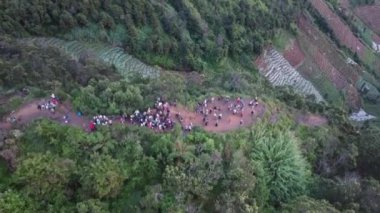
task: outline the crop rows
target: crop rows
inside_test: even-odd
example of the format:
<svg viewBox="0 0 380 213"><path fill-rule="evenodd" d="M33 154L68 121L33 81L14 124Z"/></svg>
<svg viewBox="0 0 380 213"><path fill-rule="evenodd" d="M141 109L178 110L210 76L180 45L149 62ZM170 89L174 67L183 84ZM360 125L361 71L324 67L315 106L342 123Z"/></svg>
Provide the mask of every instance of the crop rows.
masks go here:
<svg viewBox="0 0 380 213"><path fill-rule="evenodd" d="M366 48L360 41L352 32L348 26L342 21L338 15L331 10L324 0L311 0L310 2L312 5L320 14L326 21L341 44L342 44L348 47L353 53L357 52L360 57L362 58L365 56L365 52Z"/></svg>
<svg viewBox="0 0 380 213"><path fill-rule="evenodd" d="M316 49L313 49L314 60L315 62L328 78L334 85L337 89L341 89L345 88L348 84L347 80L345 78L330 62L326 57L319 49L315 48Z"/></svg>
<svg viewBox="0 0 380 213"><path fill-rule="evenodd" d="M257 62L261 73L269 80L273 86L290 86L298 93L304 95L314 95L317 102L324 101L322 97L315 87L307 80L302 77L289 63L280 53L273 49L269 49L264 51L263 55L261 57Z"/></svg>
<svg viewBox="0 0 380 213"><path fill-rule="evenodd" d="M359 71L358 66L348 63L346 58L338 51L336 45L325 35L321 32L313 25L308 17L306 16L299 19L298 24L300 30L299 39L306 54L312 61L312 63L316 66L314 72L318 72L325 76L333 85L337 90L344 92L346 100L351 109L359 109L362 105L360 96L357 90L353 86L359 79ZM314 84L319 88L321 88L321 84Z"/></svg>
<svg viewBox="0 0 380 213"><path fill-rule="evenodd" d="M84 54L88 53L92 54L99 59L110 65L114 65L117 70L121 74L126 77L133 73L138 73L145 77L154 78L159 76L159 70L153 67L149 66L145 64L139 60L126 53L122 48L116 47L109 47L102 45L96 45L86 44L76 41L65 41L60 39L54 38L26 38L24 39L20 39L19 42L24 45L33 45L44 48L51 47L57 48L67 54L76 59L78 59Z"/></svg>
<svg viewBox="0 0 380 213"><path fill-rule="evenodd" d="M371 28L374 32L379 33L380 33L380 5L369 5L365 6L361 6L355 9L354 11L357 16Z"/></svg>
<svg viewBox="0 0 380 213"><path fill-rule="evenodd" d="M306 41L302 42L308 46L303 48L310 50L309 46L312 45L319 49L319 51L323 53L330 63L351 83L355 84L359 79L359 74L357 69L347 62L347 58L344 58L338 50L337 52L337 46L325 35L316 28L311 22L308 17L304 16L298 20L298 25L299 29L303 32L300 36Z"/></svg>

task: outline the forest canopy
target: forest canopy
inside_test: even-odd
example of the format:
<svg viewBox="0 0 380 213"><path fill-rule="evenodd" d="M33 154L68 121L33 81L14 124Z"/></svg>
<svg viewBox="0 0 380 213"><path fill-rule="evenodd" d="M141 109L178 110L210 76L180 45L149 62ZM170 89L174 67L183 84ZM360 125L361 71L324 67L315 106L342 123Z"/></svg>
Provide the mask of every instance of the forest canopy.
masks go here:
<svg viewBox="0 0 380 213"><path fill-rule="evenodd" d="M156 63L173 68L189 70L191 69L202 70L205 62L214 62L226 57L238 59L243 55L259 54L263 47L268 44L278 28L289 28L292 19L298 12L303 5L303 1L290 1L274 0L270 1L258 0L246 0L232 1L228 0L214 1L192 0L179 0L157 1L153 0L141 1L128 0L90 1L79 0L51 1L53 0L31 1L23 0L19 1L5 0L0 3L0 33L18 37L33 36L58 36L75 40L100 41L115 44L121 46L131 53L151 63ZM177 64L162 64L163 58L175 60Z"/></svg>
<svg viewBox="0 0 380 213"><path fill-rule="evenodd" d="M315 98L301 96L290 87L272 87L253 65L253 58L271 45L275 35L295 36L297 32L297 15L314 15L303 9L305 0L60 0L1 0L0 5L0 118L0 172L0 212L60 212L64 213L143 212L329 212L380 212L380 129L375 122L365 122L355 126L348 118L348 112L344 106L313 102ZM209 102L225 103L226 114L216 114L217 106L206 108L212 118L212 127L218 127L220 120L230 115L237 125L235 129L227 132L207 132L208 121L197 107ZM137 71L126 77L113 62L129 64L132 57L140 62L129 67L151 68L158 71L158 76L145 78ZM12 123L12 117L25 107L39 115L25 123L22 116ZM189 129L183 125L180 112L185 112L201 125ZM169 115L176 118L169 129L160 130L161 118L171 121ZM40 106L55 100L58 104L57 111L42 110ZM69 46L81 53L76 56L62 48L50 44L54 42ZM317 18L314 22L328 34L332 32L325 21ZM107 119L92 129L99 117ZM153 127L147 124L148 119L155 120L157 125ZM241 113L232 112L239 105L234 103L241 103ZM110 52L118 53L105 59L101 57ZM157 110L160 105L171 107ZM244 126L245 119L253 122ZM193 70L198 72L174 72ZM37 36L40 42L33 42ZM100 48L102 53L94 54Z"/></svg>

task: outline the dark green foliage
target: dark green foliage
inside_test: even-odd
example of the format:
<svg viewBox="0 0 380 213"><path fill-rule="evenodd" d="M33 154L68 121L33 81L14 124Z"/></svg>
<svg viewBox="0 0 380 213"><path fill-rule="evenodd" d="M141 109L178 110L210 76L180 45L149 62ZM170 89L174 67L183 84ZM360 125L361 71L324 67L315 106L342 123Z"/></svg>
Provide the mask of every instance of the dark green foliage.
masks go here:
<svg viewBox="0 0 380 213"><path fill-rule="evenodd" d="M380 178L380 129L375 126L370 126L363 129L360 133L360 139L357 144L359 151L358 163L363 173L368 174L378 179Z"/></svg>
<svg viewBox="0 0 380 213"><path fill-rule="evenodd" d="M7 190L0 193L0 212L5 212L24 213L31 213L36 211L36 209L31 200L31 199L22 194L19 193L11 190Z"/></svg>
<svg viewBox="0 0 380 213"><path fill-rule="evenodd" d="M113 159L109 156L105 155L100 156L98 155L92 155L86 165L82 170L80 180L82 184L83 190L80 194L84 197L95 197L100 199L104 198L115 197L118 195L121 190L124 181L126 177L121 168L121 163L117 160Z"/></svg>
<svg viewBox="0 0 380 213"><path fill-rule="evenodd" d="M19 139L0 139L0 152L7 148L17 153L15 171L7 170L7 162L0 161L0 212L219 212L337 212L343 210L362 212L379 212L379 146L377 137L380 129L365 126L358 132L346 119L348 113L344 109L313 103L314 97L305 98L295 94L288 88L271 89L252 67L252 56L259 53L280 28L294 30L295 16L303 9L304 1L224 0L171 0L163 1L109 0L21 1L0 0L0 33L5 36L0 39L0 89L15 89L15 95L22 87L29 87L32 96L42 98L54 91L60 98L70 100L75 108L87 114L110 114L129 113L149 107L158 97L192 106L210 93L235 96L260 96L266 105L266 112L281 117L275 124L267 122L267 115L252 128L226 134L212 134L197 129L185 135L177 125L171 132L159 134L145 128L116 125L101 128L92 133L46 120L37 121L25 127L23 136ZM114 68L105 65L85 54L76 61L52 48L23 47L21 41L12 37L50 36L76 40L84 40L89 43L105 42L117 46L150 63L178 69L203 71L202 75L187 73L180 75L164 70L158 79L148 80L133 76L127 82L114 72ZM300 127L286 117L295 109L322 114L329 118L329 126L318 128ZM25 99L0 94L0 98L5 97L6 104L1 106L0 114L17 108ZM328 34L332 34L324 19L313 14L318 25Z"/></svg>
<svg viewBox="0 0 380 213"><path fill-rule="evenodd" d="M375 0L350 0L351 5L354 6L358 6L367 5L374 4L375 2Z"/></svg>
<svg viewBox="0 0 380 213"><path fill-rule="evenodd" d="M19 44L18 44L11 40L0 38L0 86L6 88L21 88L27 86L33 86L41 89L56 90L62 89L67 92L81 85L87 85L90 78L101 78L105 75L112 79L112 76L116 75L111 67L105 65L89 57L84 57L79 61L72 60L66 55L53 48L46 48L42 49L36 48L26 48Z"/></svg>
<svg viewBox="0 0 380 213"><path fill-rule="evenodd" d="M5 0L0 5L0 33L16 36L41 35L45 36L61 34L66 34L81 27L85 27L90 23L96 24L101 32L96 35L97 39L110 42L104 34L109 35L114 33L117 25L125 29L127 34L119 35L117 40L132 53L151 62L158 62L163 65L169 65L173 68L189 70L191 69L202 70L205 61L217 61L224 57L239 58L241 54L258 54L274 34L275 30L280 27L288 28L290 23L288 20L294 17L295 13L302 7L304 1L282 1L278 0L266 1L261 0L219 1L186 0L174 1L142 1L138 2L133 0L121 1L114 0L103 2L98 0L92 1L77 1L69 0L62 2L47 0L32 2L24 0L16 2L9 0ZM162 55L162 57L176 59L176 65L157 61L150 54Z"/></svg>
<svg viewBox="0 0 380 213"><path fill-rule="evenodd" d="M288 204L284 206L283 212L295 213L312 212L325 212L334 213L338 213L340 212L331 205L331 204L324 200L316 200L312 198L304 196L302 196L297 198Z"/></svg>
<svg viewBox="0 0 380 213"><path fill-rule="evenodd" d="M112 115L123 113L132 113L136 110L142 110L152 106L153 102L159 97L169 101L176 101L184 103L188 101L190 93L196 93L202 90L202 87L194 88L194 85L186 84L183 78L174 74L167 73L167 74L164 73L157 79L148 80L148 79L133 78L128 81L124 80L116 81L112 82L108 79L100 80L93 79L89 81L88 86L81 88L79 91L73 92L73 104L75 108L83 112L93 114L102 113Z"/></svg>
<svg viewBox="0 0 380 213"><path fill-rule="evenodd" d="M196 131L183 138L178 129L166 134L158 135L148 130L135 127L122 127L117 125L112 128L101 128L97 133L89 134L79 129L65 126L44 120L35 123L27 130L21 140L22 144L20 163L12 177L16 180L17 190L30 197L32 203L43 201L35 207L42 210L49 208L83 211L87 209L126 211L138 208L151 211L180 211L191 208L197 209L232 210L239 210L245 212L256 212L265 205L266 199L270 199L274 202L280 202L305 192L303 187L307 177L303 162L294 149L296 145L289 135L273 135L272 143L277 151L283 150L292 156L283 163L278 162L273 170L268 167L267 160L275 160L271 152L267 152L269 148L262 143L266 128L275 128L267 125L254 129L258 137L253 138L246 134L231 134L227 138ZM255 144L239 148L233 144L249 144L257 140ZM287 178L287 186L281 186L281 178ZM297 183L293 182L292 173L298 174ZM266 153L267 158L262 158L260 153ZM278 173L279 178L274 178L273 173ZM22 199L18 205L26 205ZM285 139L282 141L274 141L281 138ZM275 144L285 144L279 147Z"/></svg>
<svg viewBox="0 0 380 213"><path fill-rule="evenodd" d="M40 201L45 201L41 206L50 205L54 205L61 206L66 201L64 189L68 186L70 176L75 172L75 162L69 159L61 159L48 152L44 154L36 153L28 155L22 161L14 175L18 185L24 186L23 191L24 194Z"/></svg>
<svg viewBox="0 0 380 213"><path fill-rule="evenodd" d="M379 211L379 205L378 205L380 197L379 198L380 186L379 181L371 178L361 178L353 173L348 173L343 177L337 177L333 179L328 179L317 177L314 182L313 196L319 199L325 199L334 205L338 209L344 211L367 212L375 212Z"/></svg>

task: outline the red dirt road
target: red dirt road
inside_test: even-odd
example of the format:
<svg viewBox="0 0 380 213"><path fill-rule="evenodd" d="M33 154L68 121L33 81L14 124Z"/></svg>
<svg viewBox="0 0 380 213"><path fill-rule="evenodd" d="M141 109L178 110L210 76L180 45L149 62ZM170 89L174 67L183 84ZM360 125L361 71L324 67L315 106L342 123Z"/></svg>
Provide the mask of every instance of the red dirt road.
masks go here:
<svg viewBox="0 0 380 213"><path fill-rule="evenodd" d="M265 105L259 102L259 105L254 108L254 115L251 114L251 109L248 105L249 100L242 100L245 105L242 118L241 115L233 115L228 109L228 105L221 100L216 100L208 105L211 108L215 106L220 108L223 115L222 119L219 123L218 127L215 126L216 120L213 116L210 117L208 126L204 126L202 119L203 119L203 115L190 110L180 105L170 107L171 115L171 119L178 121L175 117L175 113L179 113L184 119L179 123L183 126L189 125L191 122L194 126L198 126L210 132L221 133L235 130L239 128L248 127L256 123L261 118L264 116L266 109ZM64 124L63 116L67 114L70 118L68 125L86 129L87 130L90 119L86 116L78 117L72 109L69 103L64 103L59 105L55 113L53 113L47 110L38 110L36 105L44 101L38 100L26 104L16 111L13 115L16 117L17 121L14 125L25 125L35 120L42 118L47 118L58 122ZM307 125L312 126L318 126L326 124L326 122L320 122L320 120L324 120L325 118L313 114L310 119L308 115L303 116L309 119L300 120L301 123L306 122ZM4 130L13 128L13 124L10 123L5 119L0 122L0 129ZM117 115L113 122L120 123ZM239 124L241 119L243 120L243 124Z"/></svg>
<svg viewBox="0 0 380 213"><path fill-rule="evenodd" d="M70 118L70 125L78 127L84 127L88 124L89 120L85 117L78 117L72 109L69 103L60 104L55 113L53 113L47 110L38 110L37 107L38 104L44 102L43 100L35 100L35 101L25 104L12 115L15 116L17 120L16 125L22 125L27 124L35 120L39 119L46 118L63 123L64 121L63 116L67 114ZM8 121L0 122L0 129L8 129L12 127L11 123L7 122Z"/></svg>
<svg viewBox="0 0 380 213"><path fill-rule="evenodd" d="M240 126L240 115L233 115L228 109L228 105L223 103L223 101L216 101L208 106L212 107L216 106L220 108L223 115L223 119L219 123L218 127L215 126L216 119L211 117L208 126L204 126L202 121L203 117L202 115L189 110L184 107L179 105L175 107L173 106L170 107L171 114L170 118L178 122L174 114L179 113L183 117L182 126L190 125L191 122L195 126L203 127L206 131L213 132L228 132L243 127L247 127L255 123L260 118L262 118L265 112L265 106L261 103L254 108L254 114L252 117L250 108L248 105L249 100L243 100L246 105L245 109L243 112L243 124ZM57 109L55 113L53 113L47 110L38 110L37 107L38 103L45 102L41 100L37 100L24 105L12 115L16 117L17 121L14 125L24 125L41 118L47 118L64 124L63 116L68 115L70 119L69 125L82 128L87 129L90 119L85 116L78 117L71 107L69 103L62 103ZM5 120L0 123L0 129L11 129L13 125ZM119 119L114 119L114 123L119 123Z"/></svg>
<svg viewBox="0 0 380 213"><path fill-rule="evenodd" d="M248 106L249 100L243 100L245 107L243 111L243 118L240 114L238 115L233 115L228 109L228 105L221 101L215 100L214 103L209 103L211 110L215 106L220 107L223 118L216 128L215 124L218 119L211 116L209 116L209 124L205 127L202 120L203 119L202 115L194 112L187 109L182 106L172 107L171 110L174 113L180 113L183 118L182 126L190 125L191 122L195 126L203 127L206 131L213 132L226 132L237 129L243 127L248 127L254 124L259 119L263 117L266 110L265 105L261 103L253 109L254 113L255 114L251 115L251 107ZM243 123L244 124L240 125L240 120L243 119Z"/></svg>

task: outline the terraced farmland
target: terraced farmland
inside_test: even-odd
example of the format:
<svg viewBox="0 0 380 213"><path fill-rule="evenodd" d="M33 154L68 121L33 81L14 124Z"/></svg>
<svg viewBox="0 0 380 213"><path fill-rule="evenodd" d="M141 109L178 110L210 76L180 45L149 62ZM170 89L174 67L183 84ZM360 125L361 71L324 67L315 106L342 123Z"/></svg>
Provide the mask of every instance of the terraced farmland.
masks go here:
<svg viewBox="0 0 380 213"><path fill-rule="evenodd" d="M352 52L357 53L358 53L359 57L364 58L366 53L366 49L367 49L359 39L354 35L349 27L342 21L338 15L331 10L324 0L310 0L311 5L315 8L326 21L341 44L349 48Z"/></svg>
<svg viewBox="0 0 380 213"><path fill-rule="evenodd" d="M114 65L117 70L124 76L127 78L133 73L137 73L141 74L144 78L154 78L159 76L159 70L151 66L145 64L139 60L128 54L121 48L117 47L113 47L102 45L95 45L74 41L67 41L55 38L26 38L18 40L21 45L35 46L43 48L52 47L57 48L75 59L79 59L82 55L87 53L92 54L99 59L107 63L107 64Z"/></svg>
<svg viewBox="0 0 380 213"><path fill-rule="evenodd" d="M307 55L304 61L304 63L296 70L303 76L308 80L317 88L319 92L329 104L335 105L339 107L341 107L344 102L344 98L342 93L338 90L336 88L329 80L319 68L317 65L315 65L311 58Z"/></svg>
<svg viewBox="0 0 380 213"><path fill-rule="evenodd" d="M380 34L380 5L367 5L365 6L361 6L355 9L354 11L357 16L364 22L374 31L379 34Z"/></svg>
<svg viewBox="0 0 380 213"><path fill-rule="evenodd" d="M296 40L292 40L290 45L288 45L283 53L283 55L288 62L294 67L297 69L300 65L301 66L305 58L305 56L299 45L298 41Z"/></svg>
<svg viewBox="0 0 380 213"><path fill-rule="evenodd" d="M342 56L341 52L338 51L338 47L323 33L314 26L311 21L309 17L304 16L298 19L298 26L301 31L299 38L303 38L306 44L310 44L318 48L325 56L336 69L347 79L349 83L355 84L359 79L360 71L358 68L347 63L347 59ZM306 46L302 49L309 50Z"/></svg>
<svg viewBox="0 0 380 213"><path fill-rule="evenodd" d="M342 94L345 94L345 98L351 109L358 109L362 106L361 99L359 94L353 85L359 80L359 67L347 63L347 59L338 51L336 45L325 35L316 28L310 21L310 17L304 16L298 20L298 26L300 30L298 37L302 49L309 60L307 66L302 66L299 70L311 77L308 79L315 79L318 74L322 75L333 85L335 90L341 91ZM322 81L315 84L317 88L325 94L332 94L328 89L332 87Z"/></svg>
<svg viewBox="0 0 380 213"><path fill-rule="evenodd" d="M323 98L315 87L307 80L302 77L291 65L279 52L272 48L268 48L270 49L265 50L263 54L256 60L256 64L259 68L260 72L270 81L273 86L290 86L298 93L304 95L314 95L317 102L323 101Z"/></svg>

